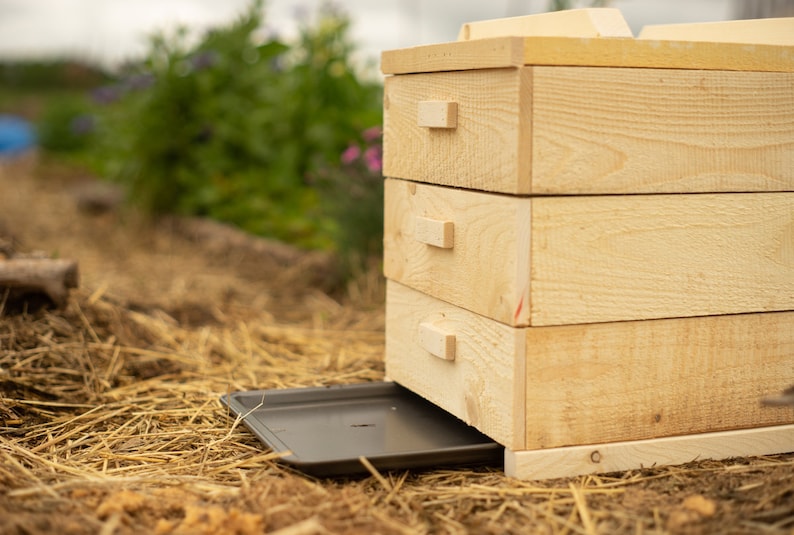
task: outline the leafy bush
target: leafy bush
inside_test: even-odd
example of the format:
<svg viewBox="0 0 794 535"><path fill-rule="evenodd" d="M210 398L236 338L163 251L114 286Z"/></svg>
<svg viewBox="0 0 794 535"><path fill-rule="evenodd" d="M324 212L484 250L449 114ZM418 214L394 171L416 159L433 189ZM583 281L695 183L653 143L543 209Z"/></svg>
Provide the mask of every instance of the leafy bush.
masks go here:
<svg viewBox="0 0 794 535"><path fill-rule="evenodd" d="M350 58L352 46L348 38L349 19L329 6L322 7L314 24L304 21L298 42L290 47L273 36L257 43L256 38L263 14L261 2L255 2L241 18L227 27L209 32L197 45L189 46L186 31L171 37L155 36L145 62L127 69L117 83L96 90L94 98L105 105L98 124L103 134L99 161L105 174L127 184L131 199L153 212L203 215L235 224L248 231L309 247L334 247L334 226L331 211L309 178L339 165L341 152L365 129L381 123L381 85L363 81L355 74Z"/></svg>
<svg viewBox="0 0 794 535"><path fill-rule="evenodd" d="M358 140L350 144L342 154L340 167L322 169L315 179L327 203L328 212L335 224L332 231L345 272L352 273L366 264L367 257L382 255L383 204L382 151L382 132L380 127L371 127L361 133Z"/></svg>
<svg viewBox="0 0 794 535"><path fill-rule="evenodd" d="M54 152L68 152L86 149L92 144L95 127L95 119L90 105L82 95L76 94L64 94L49 98L37 122L38 140L42 148Z"/></svg>
<svg viewBox="0 0 794 535"><path fill-rule="evenodd" d="M35 61L18 60L14 61L3 61L0 65L0 83L3 87L23 91L46 91L55 88L62 89L88 89L109 79L108 75L101 69L81 62L68 60Z"/></svg>

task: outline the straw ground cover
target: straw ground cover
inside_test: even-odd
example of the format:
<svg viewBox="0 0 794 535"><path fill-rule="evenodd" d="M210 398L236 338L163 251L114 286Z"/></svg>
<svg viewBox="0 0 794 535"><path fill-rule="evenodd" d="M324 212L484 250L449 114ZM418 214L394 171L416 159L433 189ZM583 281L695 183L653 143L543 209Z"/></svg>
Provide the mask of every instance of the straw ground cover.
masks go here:
<svg viewBox="0 0 794 535"><path fill-rule="evenodd" d="M5 164L0 175L0 230L19 250L36 249L79 261L83 281L64 310L0 316L0 533L275 533L290 534L339 533L794 533L794 455L712 462L553 481L529 482L508 479L494 468L385 473L352 480L316 480L287 470L220 406L217 398L227 391L362 382L382 379L383 327L382 284L375 269L341 293L325 293L327 264L321 255L299 254L274 244L247 241L233 232L173 223L148 224L123 211L95 214L79 211L75 198L80 174L51 165L33 165Z"/></svg>

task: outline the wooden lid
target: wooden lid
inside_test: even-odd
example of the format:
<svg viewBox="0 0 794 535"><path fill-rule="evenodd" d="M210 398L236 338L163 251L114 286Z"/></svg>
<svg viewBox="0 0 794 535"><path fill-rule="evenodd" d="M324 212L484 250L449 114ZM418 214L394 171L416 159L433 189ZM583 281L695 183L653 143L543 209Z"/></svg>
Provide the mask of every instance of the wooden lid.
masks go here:
<svg viewBox="0 0 794 535"><path fill-rule="evenodd" d="M794 18L785 18L651 26L644 28L637 39L633 37L618 10L602 8L575 10L463 24L457 42L427 45L383 52L381 65L383 74L395 74L541 65L661 68L775 72L794 72Z"/></svg>

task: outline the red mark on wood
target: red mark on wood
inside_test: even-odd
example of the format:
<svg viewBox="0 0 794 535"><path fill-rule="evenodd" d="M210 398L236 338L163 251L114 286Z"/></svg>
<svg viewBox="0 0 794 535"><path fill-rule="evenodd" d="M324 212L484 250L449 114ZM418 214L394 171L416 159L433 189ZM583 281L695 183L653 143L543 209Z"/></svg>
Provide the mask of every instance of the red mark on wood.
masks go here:
<svg viewBox="0 0 794 535"><path fill-rule="evenodd" d="M519 317L523 307L524 296L522 295L514 315L514 322L518 322Z"/></svg>

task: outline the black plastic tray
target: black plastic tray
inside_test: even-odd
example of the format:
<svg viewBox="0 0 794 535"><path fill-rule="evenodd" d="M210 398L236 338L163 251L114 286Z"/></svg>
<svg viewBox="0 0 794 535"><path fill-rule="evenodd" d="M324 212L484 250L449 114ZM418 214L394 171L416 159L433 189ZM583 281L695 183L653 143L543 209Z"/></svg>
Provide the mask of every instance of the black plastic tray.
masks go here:
<svg viewBox="0 0 794 535"><path fill-rule="evenodd" d="M282 389L238 392L221 397L221 402L237 416L243 414L243 422L263 443L276 452L284 453L280 460L305 473L324 477L362 474L367 471L358 458L365 457L379 470L420 468L467 465L502 465L504 448L500 445L450 414L396 383L381 382L314 388Z"/></svg>

